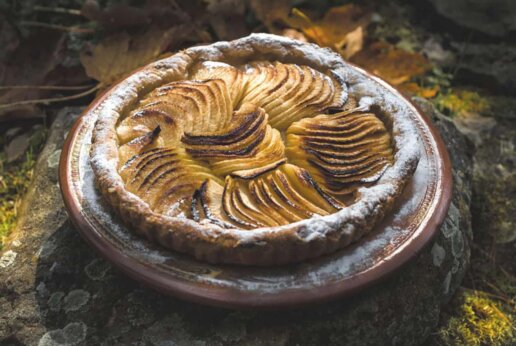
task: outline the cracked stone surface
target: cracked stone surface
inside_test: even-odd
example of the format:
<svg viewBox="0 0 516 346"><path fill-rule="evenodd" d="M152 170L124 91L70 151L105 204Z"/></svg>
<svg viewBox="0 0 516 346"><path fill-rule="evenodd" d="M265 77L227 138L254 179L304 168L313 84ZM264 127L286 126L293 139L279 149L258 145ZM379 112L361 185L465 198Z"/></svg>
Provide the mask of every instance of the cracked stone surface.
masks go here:
<svg viewBox="0 0 516 346"><path fill-rule="evenodd" d="M471 219L469 209L471 197L471 160L466 142L451 122L436 112L427 102L416 100L438 127L449 149L453 162L454 194L450 211L435 240L410 263L392 277L348 300L336 301L313 308L279 312L234 311L197 305L162 295L135 282L118 272L102 259L84 242L68 220L58 188L56 157L63 144L64 136L80 112L79 108L65 108L54 123L47 143L38 160L34 181L25 199L13 240L0 256L0 345L127 345L221 345L260 344L275 345L382 344L411 345L423 343L437 325L441 308L449 300L461 281L469 263L469 240L471 236Z"/></svg>

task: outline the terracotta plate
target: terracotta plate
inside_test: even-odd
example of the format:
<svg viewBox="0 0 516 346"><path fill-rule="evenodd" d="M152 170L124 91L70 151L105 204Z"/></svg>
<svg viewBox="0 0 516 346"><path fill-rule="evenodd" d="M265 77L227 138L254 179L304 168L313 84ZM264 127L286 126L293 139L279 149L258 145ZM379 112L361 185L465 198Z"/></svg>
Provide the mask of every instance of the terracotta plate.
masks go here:
<svg viewBox="0 0 516 346"><path fill-rule="evenodd" d="M437 132L424 115L405 99L415 111L414 121L418 127L422 155L417 170L405 189L402 197L392 213L371 233L353 245L328 256L298 264L279 267L261 268L206 264L159 247L135 235L123 225L104 203L95 187L93 174L89 162L89 153L92 128L96 120L88 110L79 118L69 134L62 152L60 167L60 183L65 203L73 222L84 238L108 260L130 276L139 281L163 292L198 303L235 308L275 308L292 307L325 301L350 295L384 278L414 257L431 239L444 219L451 199L451 168L447 152ZM400 93L383 81L364 72L368 77L402 98ZM101 97L91 104L89 110L104 99Z"/></svg>

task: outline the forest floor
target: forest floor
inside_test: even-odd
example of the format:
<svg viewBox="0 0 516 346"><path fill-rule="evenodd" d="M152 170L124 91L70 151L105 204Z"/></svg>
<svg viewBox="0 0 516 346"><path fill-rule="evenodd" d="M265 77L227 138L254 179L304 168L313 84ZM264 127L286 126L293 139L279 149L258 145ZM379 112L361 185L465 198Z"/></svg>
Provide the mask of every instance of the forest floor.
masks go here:
<svg viewBox="0 0 516 346"><path fill-rule="evenodd" d="M516 281L514 260L516 233L516 181L514 166L516 162L516 101L515 72L505 65L516 64L516 45L501 37L469 28L439 14L429 2L422 2L416 7L409 2L360 1L355 3L328 0L310 1L212 1L168 2L166 7L159 1L122 1L114 5L109 1L52 1L52 7L37 6L31 1L24 2L8 1L0 3L0 143L0 155L0 252L16 222L17 209L32 178L32 169L54 115L62 106L87 105L97 93L139 66L188 46L244 36L252 32L269 32L320 44L334 49L347 59L377 74L407 94L429 99L437 109L449 117L469 140L474 150L473 233L471 267L461 287L443 313L439 327L428 342L432 344L456 345L510 344L516 340Z"/></svg>

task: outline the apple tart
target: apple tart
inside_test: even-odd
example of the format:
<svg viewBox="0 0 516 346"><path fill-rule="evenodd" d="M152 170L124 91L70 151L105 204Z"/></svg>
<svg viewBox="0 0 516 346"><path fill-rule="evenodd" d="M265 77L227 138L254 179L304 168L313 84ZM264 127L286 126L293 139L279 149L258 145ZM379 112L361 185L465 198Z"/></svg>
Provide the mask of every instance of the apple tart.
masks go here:
<svg viewBox="0 0 516 346"><path fill-rule="evenodd" d="M191 48L149 65L133 74L110 91L95 110L99 115L92 138L91 160L98 187L112 208L131 229L164 246L208 262L256 265L284 264L316 257L342 248L369 232L392 206L416 167L419 155L408 112L379 86L367 86L339 56L326 49L273 35L260 34L233 41Z"/></svg>

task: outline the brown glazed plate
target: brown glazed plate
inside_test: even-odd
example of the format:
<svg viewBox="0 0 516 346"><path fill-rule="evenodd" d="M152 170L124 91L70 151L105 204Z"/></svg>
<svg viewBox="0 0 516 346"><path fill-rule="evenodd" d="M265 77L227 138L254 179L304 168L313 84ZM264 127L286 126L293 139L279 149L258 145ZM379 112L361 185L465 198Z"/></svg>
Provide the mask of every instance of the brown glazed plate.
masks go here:
<svg viewBox="0 0 516 346"><path fill-rule="evenodd" d="M413 258L435 235L446 215L450 203L452 186L451 167L447 151L437 131L424 114L394 88L382 80L359 68L355 67L366 78L386 89L405 102L414 112L412 119L416 126L420 140L421 157L416 171L390 214L370 233L355 243L330 255L296 264L276 267L250 267L208 264L163 248L136 235L128 229L123 224L104 202L100 193L96 190L93 173L89 161L92 131L96 120L95 113L90 111L110 95L109 91L95 100L77 121L69 133L61 155L59 178L64 201L72 221L87 242L111 263L136 280L167 294L198 303L231 308L264 309L297 307L349 296L385 278Z"/></svg>

